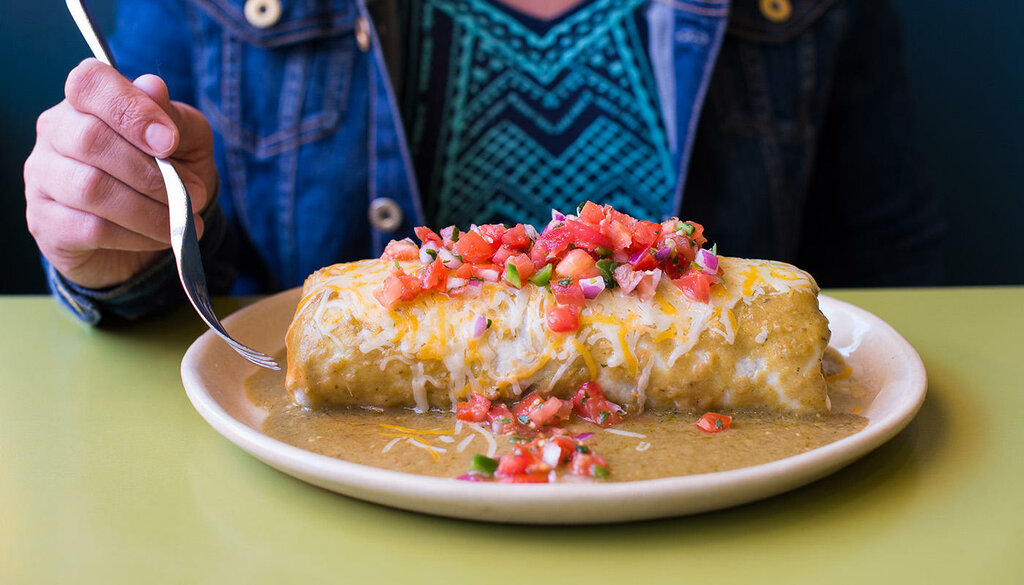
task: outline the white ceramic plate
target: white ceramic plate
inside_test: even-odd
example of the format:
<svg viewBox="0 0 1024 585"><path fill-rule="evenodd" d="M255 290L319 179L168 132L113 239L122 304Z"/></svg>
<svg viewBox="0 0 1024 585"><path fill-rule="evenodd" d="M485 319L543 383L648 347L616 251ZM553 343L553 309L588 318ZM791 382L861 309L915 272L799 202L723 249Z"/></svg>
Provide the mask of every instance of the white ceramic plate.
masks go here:
<svg viewBox="0 0 1024 585"><path fill-rule="evenodd" d="M724 472L632 482L612 483L513 485L465 482L389 471L342 461L294 447L264 435L259 429L265 413L246 399L242 382L257 368L238 356L210 331L198 338L185 354L181 368L186 393L201 416L224 437L270 466L312 484L359 499L431 514L487 521L552 524L613 522L683 515L728 507L764 498L807 484L835 471L883 444L907 425L923 403L926 387L926 374L918 353L894 329L872 314L847 303L823 296L820 306L830 321L832 346L845 356L855 375L880 391L863 413L870 420L865 429L849 437L802 454L766 464ZM246 307L225 320L226 327L241 341L269 353L280 350L300 292L295 288Z"/></svg>

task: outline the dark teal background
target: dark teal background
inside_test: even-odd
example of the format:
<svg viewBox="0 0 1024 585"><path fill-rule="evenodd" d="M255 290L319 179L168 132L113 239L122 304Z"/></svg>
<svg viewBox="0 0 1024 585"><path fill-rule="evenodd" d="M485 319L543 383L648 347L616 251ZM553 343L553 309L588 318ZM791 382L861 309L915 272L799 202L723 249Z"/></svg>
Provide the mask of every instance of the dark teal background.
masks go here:
<svg viewBox="0 0 1024 585"><path fill-rule="evenodd" d="M946 247L951 285L1024 284L1024 2L977 3L943 0L892 0L903 17L904 37L922 162L940 206L951 227ZM37 252L25 225L22 165L32 148L36 116L63 98L63 82L68 70L89 53L60 0L26 1L4 0L0 16L0 71L3 93L0 109L0 248L4 262L0 274L0 293L37 293L46 290ZM93 0L92 6L103 27L110 32L113 0Z"/></svg>

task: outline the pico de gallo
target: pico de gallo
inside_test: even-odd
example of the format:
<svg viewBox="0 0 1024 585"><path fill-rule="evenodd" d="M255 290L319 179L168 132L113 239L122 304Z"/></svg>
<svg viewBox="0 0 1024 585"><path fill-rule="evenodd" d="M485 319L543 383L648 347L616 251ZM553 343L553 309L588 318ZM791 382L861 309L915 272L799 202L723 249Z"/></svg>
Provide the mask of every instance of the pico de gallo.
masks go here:
<svg viewBox="0 0 1024 585"><path fill-rule="evenodd" d="M593 382L584 383L570 401L554 397L543 398L535 392L528 395L511 408L501 403L495 403L481 393L474 393L468 401L457 403L456 416L461 421L488 424L493 434L512 437L515 444L512 451L495 460L479 453L474 456L470 472L457 478L466 481L496 481L504 483L548 483L556 480L559 472L567 472L575 476L602 479L610 477L611 471L606 460L587 445L586 441L593 433L573 434L563 427L575 415L604 428L614 426L622 421L622 409L605 397L599 385Z"/></svg>
<svg viewBox="0 0 1024 585"><path fill-rule="evenodd" d="M607 289L616 288L645 300L653 297L662 278L670 279L687 297L696 302L709 303L711 287L722 282L716 245L709 250L701 247L706 243L701 224L673 218L660 223L636 219L610 207L588 201L578 207L576 216L553 211L551 221L540 233L531 225L474 224L465 232L452 225L436 232L426 227L415 228L419 246L410 238L390 241L381 258L395 263L389 275L373 295L384 306L390 308L432 291L452 296L479 296L483 283L502 283L517 289L532 285L550 289L555 301L548 309L545 321L552 332L570 332L578 329L580 309ZM408 274L397 261L419 261L422 267Z"/></svg>

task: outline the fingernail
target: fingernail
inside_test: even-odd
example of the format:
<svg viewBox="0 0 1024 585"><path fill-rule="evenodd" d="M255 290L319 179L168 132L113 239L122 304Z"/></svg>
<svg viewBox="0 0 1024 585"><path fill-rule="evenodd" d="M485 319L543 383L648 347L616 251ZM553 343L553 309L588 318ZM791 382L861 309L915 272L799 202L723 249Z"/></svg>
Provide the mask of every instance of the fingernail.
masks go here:
<svg viewBox="0 0 1024 585"><path fill-rule="evenodd" d="M150 148L157 153L166 153L173 147L173 131L168 127L162 124L154 123L147 127L145 134L145 139Z"/></svg>

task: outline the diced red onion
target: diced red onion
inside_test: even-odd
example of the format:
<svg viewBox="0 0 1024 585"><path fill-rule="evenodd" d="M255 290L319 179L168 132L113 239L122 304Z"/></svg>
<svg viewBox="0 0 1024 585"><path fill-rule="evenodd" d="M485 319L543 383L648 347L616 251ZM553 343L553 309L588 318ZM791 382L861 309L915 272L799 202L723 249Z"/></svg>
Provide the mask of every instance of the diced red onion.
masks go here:
<svg viewBox="0 0 1024 585"><path fill-rule="evenodd" d="M627 249L620 249L613 252L613 260L621 265L629 261L630 255Z"/></svg>
<svg viewBox="0 0 1024 585"><path fill-rule="evenodd" d="M594 299L606 288L604 277L598 276L579 280L579 284L583 292L584 297L588 299Z"/></svg>
<svg viewBox="0 0 1024 585"><path fill-rule="evenodd" d="M466 286L462 294L466 297L471 298L477 297L481 294L482 288L482 282L478 280L470 280Z"/></svg>
<svg viewBox="0 0 1024 585"><path fill-rule="evenodd" d="M663 246L654 253L654 256L657 261L661 262L669 258L671 252L671 248L667 246Z"/></svg>
<svg viewBox="0 0 1024 585"><path fill-rule="evenodd" d="M419 251L419 258L422 265L431 264L435 258L438 250L438 246L435 241L430 241L423 244ZM435 252L434 256L428 253L429 250Z"/></svg>
<svg viewBox="0 0 1024 585"><path fill-rule="evenodd" d="M554 441L546 442L542 450L542 460L550 466L554 468L557 467L560 462L562 453L561 447Z"/></svg>
<svg viewBox="0 0 1024 585"><path fill-rule="evenodd" d="M595 435L591 432L586 432L588 433L583 433L575 436L575 439L582 441Z"/></svg>
<svg viewBox="0 0 1024 585"><path fill-rule="evenodd" d="M705 272L713 273L717 273L719 265L718 257L705 249L698 250L694 261L703 268Z"/></svg>
<svg viewBox="0 0 1024 585"><path fill-rule="evenodd" d="M450 290L461 287L467 285L469 281L466 279L450 276L447 280L446 289Z"/></svg>
<svg viewBox="0 0 1024 585"><path fill-rule="evenodd" d="M454 225L442 229L440 232L441 237L446 240L451 240L455 227Z"/></svg>
<svg viewBox="0 0 1024 585"><path fill-rule="evenodd" d="M633 265L637 264L648 250L646 249L642 249L631 256L628 262Z"/></svg>
<svg viewBox="0 0 1024 585"><path fill-rule="evenodd" d="M470 338L475 339L481 337L487 329L487 318L483 315L477 315L470 324Z"/></svg>
<svg viewBox="0 0 1024 585"><path fill-rule="evenodd" d="M457 480L475 482L480 482L484 481L483 477L477 474L465 474L460 476L455 479Z"/></svg>
<svg viewBox="0 0 1024 585"><path fill-rule="evenodd" d="M554 209L552 209L551 215L552 221L559 222L565 220L565 215Z"/></svg>
<svg viewBox="0 0 1024 585"><path fill-rule="evenodd" d="M531 224L524 224L524 228L528 237L532 240L535 240L539 238L539 235L535 227Z"/></svg>
<svg viewBox="0 0 1024 585"><path fill-rule="evenodd" d="M459 259L447 249L442 248L437 251L437 257L440 258L442 263L446 268L454 270L462 266L463 262Z"/></svg>
<svg viewBox="0 0 1024 585"><path fill-rule="evenodd" d="M500 273L496 270L492 269L480 269L476 271L476 276L484 281L489 282L498 282L500 277Z"/></svg>

